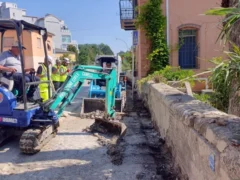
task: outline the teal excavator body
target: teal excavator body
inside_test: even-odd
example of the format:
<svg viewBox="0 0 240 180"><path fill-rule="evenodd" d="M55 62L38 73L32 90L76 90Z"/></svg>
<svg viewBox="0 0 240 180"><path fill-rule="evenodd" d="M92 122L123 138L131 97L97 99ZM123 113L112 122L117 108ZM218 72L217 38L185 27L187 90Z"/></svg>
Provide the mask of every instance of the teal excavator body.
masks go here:
<svg viewBox="0 0 240 180"><path fill-rule="evenodd" d="M70 104L78 94L84 84L85 80L101 79L106 80L106 94L104 106L104 120L110 119L114 118L115 114L115 94L117 83L116 74L116 70L112 69L110 73L102 73L102 67L98 66L83 66L79 65L81 66L76 66L68 76L65 82L59 90L47 101L43 103L36 104L36 108L25 111L30 115L25 118L20 118L15 121L19 122L13 125L9 122L6 125L2 123L2 125L0 128L0 135L5 138L12 136L17 133L21 134L20 143L20 149L23 153L28 154L33 154L39 152L42 146L49 141L50 137L54 137L56 135L59 124L59 120L66 106ZM7 118L9 119L13 118L8 116ZM23 129L22 127L23 123L25 123ZM20 132L15 128L19 128ZM0 138L1 142L4 140ZM9 92L12 98L11 93ZM1 120L0 123L1 126Z"/></svg>
<svg viewBox="0 0 240 180"><path fill-rule="evenodd" d="M109 74L107 73L102 72L103 68L100 66L85 66L81 65L83 66L76 66L68 77L66 81L63 85L57 92L50 101L46 102L44 106L43 105L45 111L48 110L56 111L57 109L57 116L59 117L62 113L65 107L70 103L71 103L78 93L83 85L84 81L89 80L98 80L96 79L106 80L106 92L104 108L105 108L105 112L106 116L110 117L114 117L115 115L115 96L117 85L117 73L116 69L113 68Z"/></svg>

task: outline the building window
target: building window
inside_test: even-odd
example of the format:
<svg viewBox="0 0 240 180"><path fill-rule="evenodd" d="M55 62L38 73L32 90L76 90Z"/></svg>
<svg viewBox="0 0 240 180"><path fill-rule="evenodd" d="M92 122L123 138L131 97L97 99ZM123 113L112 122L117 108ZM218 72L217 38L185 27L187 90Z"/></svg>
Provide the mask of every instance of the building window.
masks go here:
<svg viewBox="0 0 240 180"><path fill-rule="evenodd" d="M13 13L13 17L15 17L15 13Z"/></svg>
<svg viewBox="0 0 240 180"><path fill-rule="evenodd" d="M62 43L71 43L71 36L69 35L63 35L62 38Z"/></svg>
<svg viewBox="0 0 240 180"><path fill-rule="evenodd" d="M193 69L197 68L197 58L198 54L197 37L197 29L185 29L183 30L179 30L179 47L180 45L179 54L179 66L184 69Z"/></svg>
<svg viewBox="0 0 240 180"><path fill-rule="evenodd" d="M14 37L4 37L4 39L3 44L4 48L9 48L13 45L14 41Z"/></svg>
<svg viewBox="0 0 240 180"><path fill-rule="evenodd" d="M66 44L62 44L62 49L67 50L68 45Z"/></svg>
<svg viewBox="0 0 240 180"><path fill-rule="evenodd" d="M47 47L48 51L51 51L51 47L49 43L47 43Z"/></svg>
<svg viewBox="0 0 240 180"><path fill-rule="evenodd" d="M37 38L37 48L42 48L42 43L41 38Z"/></svg>

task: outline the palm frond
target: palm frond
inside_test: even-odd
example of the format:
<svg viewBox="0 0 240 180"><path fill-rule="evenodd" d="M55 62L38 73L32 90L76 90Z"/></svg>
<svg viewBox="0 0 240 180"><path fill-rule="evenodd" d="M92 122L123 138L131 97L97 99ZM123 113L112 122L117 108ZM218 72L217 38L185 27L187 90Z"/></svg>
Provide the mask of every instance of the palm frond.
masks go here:
<svg viewBox="0 0 240 180"><path fill-rule="evenodd" d="M228 8L224 8L218 7L217 8L213 8L209 10L204 13L206 15L223 16L226 16L228 14L233 13L235 12L237 8L232 7Z"/></svg>
<svg viewBox="0 0 240 180"><path fill-rule="evenodd" d="M222 20L223 27L217 39L218 40L224 40L224 45L229 38L231 33L234 26L240 19L240 8L232 7L229 8L214 8L209 10L205 12L205 15L223 16L227 16Z"/></svg>

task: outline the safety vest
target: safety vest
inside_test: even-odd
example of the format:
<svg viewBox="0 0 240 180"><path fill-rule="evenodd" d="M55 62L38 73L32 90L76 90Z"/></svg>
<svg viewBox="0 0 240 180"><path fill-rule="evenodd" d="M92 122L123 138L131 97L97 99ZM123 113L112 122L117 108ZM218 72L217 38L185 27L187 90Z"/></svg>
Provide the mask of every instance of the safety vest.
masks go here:
<svg viewBox="0 0 240 180"><path fill-rule="evenodd" d="M48 88L48 83L41 83L40 85L39 83L40 95L43 100L43 102L47 101L49 97ZM45 65L43 64L40 66L42 67L42 71L40 79L40 81L46 81L48 80L47 75L47 69Z"/></svg>
<svg viewBox="0 0 240 180"><path fill-rule="evenodd" d="M53 67L57 69L57 73L55 74L52 73L51 77L52 81L59 82L60 80L60 75L59 68L57 65L53 66Z"/></svg>
<svg viewBox="0 0 240 180"><path fill-rule="evenodd" d="M63 82L67 79L68 73L67 73L63 75L60 75L60 82ZM67 71L67 67L62 65L61 64L60 70L61 68L62 72L66 72Z"/></svg>
<svg viewBox="0 0 240 180"><path fill-rule="evenodd" d="M40 76L40 81L47 81L48 80L47 75L47 69L45 65L43 64L41 64L42 69L41 78ZM40 85L39 83L39 88L42 89L48 88L48 84L46 83L41 83Z"/></svg>

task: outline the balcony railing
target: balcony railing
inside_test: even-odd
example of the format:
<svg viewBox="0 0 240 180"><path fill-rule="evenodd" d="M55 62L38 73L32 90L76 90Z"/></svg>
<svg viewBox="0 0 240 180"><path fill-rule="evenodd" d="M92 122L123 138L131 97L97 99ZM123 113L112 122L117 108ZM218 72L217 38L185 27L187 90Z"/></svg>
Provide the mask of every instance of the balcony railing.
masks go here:
<svg viewBox="0 0 240 180"><path fill-rule="evenodd" d="M121 20L133 20L134 18L134 10L129 8L130 9L127 9L121 10Z"/></svg>
<svg viewBox="0 0 240 180"><path fill-rule="evenodd" d="M135 19L137 15L137 13L135 9L137 5L137 0L120 0L119 2L120 14L121 28L127 30L135 30L136 28L134 24Z"/></svg>

